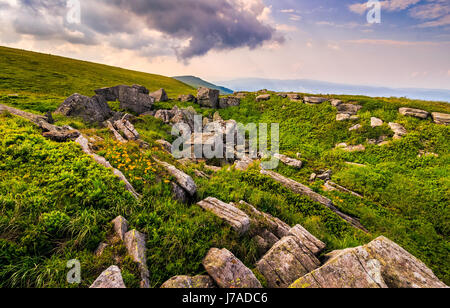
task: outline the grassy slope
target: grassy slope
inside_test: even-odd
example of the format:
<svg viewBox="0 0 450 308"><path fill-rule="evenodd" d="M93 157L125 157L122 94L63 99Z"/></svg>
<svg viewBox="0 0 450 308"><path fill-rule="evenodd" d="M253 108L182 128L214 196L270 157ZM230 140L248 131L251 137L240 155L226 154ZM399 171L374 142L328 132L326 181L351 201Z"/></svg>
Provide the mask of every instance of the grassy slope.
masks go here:
<svg viewBox="0 0 450 308"><path fill-rule="evenodd" d="M88 286L102 270L110 265L109 255L99 259L93 256L96 245L107 237L109 227L107 222L120 214L128 218L132 226L149 235L147 244L152 286L158 286L171 276L183 274L198 274L202 272L201 260L210 247L227 247L250 267L256 260L255 246L248 238L238 239L231 230L217 219L193 206L181 205L171 200L167 175L152 162L151 156L155 155L170 162L171 158L154 146L154 139L169 138L170 128L150 117L140 118L136 126L145 140L153 146L144 152L134 144L120 145L112 141L107 130L93 128L83 130L87 134L96 134L104 139L96 144L99 152L125 173L145 199L137 203L127 195L122 186L83 156L79 157L79 151L72 144L60 145L43 139L30 124L13 117L0 116L0 179L0 279L2 286L65 286L65 261L76 257L82 261L83 286ZM444 103L346 96L341 98L347 101L357 101L365 107L360 113L363 130L351 133L347 130L353 124L335 122L336 109L327 104L309 106L275 98L268 102L255 103L254 96L249 96L240 106L220 111L222 116L244 122L278 122L281 128L281 152L294 156L298 151L304 155L305 167L299 171L282 166L277 171L306 184L311 173L326 168L333 168L335 181L365 195L364 200L340 193L323 191L320 181L312 186L315 190L332 198L343 211L359 217L371 233L366 235L350 227L323 206L293 194L258 174L256 170L242 172L225 170L207 180L194 177L199 186L197 199L212 196L228 201L245 200L291 224L300 223L326 243L328 251L362 244L381 234L390 237L429 265L445 282L450 283L449 245L450 145L450 128L401 116L397 112L399 106L419 107L430 111L450 112L450 106ZM52 67L41 73L57 89L31 82L26 69L17 77L2 73L0 87L6 93L21 92L19 98L0 97L4 103L39 112L55 109L66 88L75 87L75 92L83 92L84 79L58 78L64 71L41 59L43 66ZM386 133L391 134L388 128L370 129L370 116L377 116L384 120L401 122L411 134L383 149L370 145L365 153L344 153L333 149L334 144L341 142L357 144ZM137 285L133 266L125 259L122 266L125 270L127 285ZM439 158L417 158L418 150L425 150L439 154ZM20 71L20 57L6 66L9 72ZM27 61L36 62L35 58L54 59L40 54L26 53ZM145 83L126 76L114 83ZM345 165L347 161L367 164L366 169ZM86 128L83 123L72 120L60 119L71 125ZM166 87L169 93L182 93L176 82L174 88ZM175 102L157 104L157 108L170 108ZM103 80L94 68L91 78ZM5 49L4 55L24 52ZM205 115L214 111L195 107ZM123 70L106 67L109 73ZM31 66L29 75L38 74ZM85 64L91 67L98 68L96 64ZM192 169L184 169L193 176ZM70 66L70 59L63 59Z"/></svg>
<svg viewBox="0 0 450 308"><path fill-rule="evenodd" d="M195 88L204 87L210 88L212 89L216 89L220 91L222 96L223 95L232 94L233 90L223 87L215 85L211 83L205 81L197 77L193 76L175 76L177 77L172 77L175 79L185 83Z"/></svg>

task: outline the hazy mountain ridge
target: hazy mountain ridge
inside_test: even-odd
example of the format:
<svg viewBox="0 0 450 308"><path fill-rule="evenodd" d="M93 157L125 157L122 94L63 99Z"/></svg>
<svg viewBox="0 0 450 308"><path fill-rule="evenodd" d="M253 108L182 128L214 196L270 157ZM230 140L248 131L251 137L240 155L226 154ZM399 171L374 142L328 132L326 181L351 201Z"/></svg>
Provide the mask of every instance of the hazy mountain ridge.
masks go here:
<svg viewBox="0 0 450 308"><path fill-rule="evenodd" d="M211 89L215 89L220 91L222 96L223 95L232 94L234 91L225 87L216 85L194 76L174 76L176 77L171 77L173 78L184 83L189 85L195 88L202 87L206 87Z"/></svg>

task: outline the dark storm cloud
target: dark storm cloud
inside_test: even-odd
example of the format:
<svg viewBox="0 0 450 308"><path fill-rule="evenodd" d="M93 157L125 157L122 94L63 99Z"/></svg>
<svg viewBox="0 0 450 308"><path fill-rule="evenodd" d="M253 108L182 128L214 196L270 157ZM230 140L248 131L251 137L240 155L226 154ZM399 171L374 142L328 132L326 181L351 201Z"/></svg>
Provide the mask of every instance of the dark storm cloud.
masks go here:
<svg viewBox="0 0 450 308"><path fill-rule="evenodd" d="M188 46L176 47L170 46L175 52L179 58L185 60L204 55L211 50L226 50L244 47L255 48L267 41L283 41L284 39L276 33L275 29L258 19L263 12L264 6L262 1L256 0L247 1L246 5L251 4L251 8L242 8L244 1L238 0L88 0L81 0L81 24L68 24L65 18L67 11L66 0L19 0L20 8L13 25L17 33L31 35L38 39L57 39L64 40L77 44L96 44L99 40L103 40L112 46L122 48L136 50L150 50L152 46L164 46L160 42L156 42L151 38L143 36L143 30L148 29L156 30L166 35L166 39L189 40ZM166 48L162 53L167 54Z"/></svg>

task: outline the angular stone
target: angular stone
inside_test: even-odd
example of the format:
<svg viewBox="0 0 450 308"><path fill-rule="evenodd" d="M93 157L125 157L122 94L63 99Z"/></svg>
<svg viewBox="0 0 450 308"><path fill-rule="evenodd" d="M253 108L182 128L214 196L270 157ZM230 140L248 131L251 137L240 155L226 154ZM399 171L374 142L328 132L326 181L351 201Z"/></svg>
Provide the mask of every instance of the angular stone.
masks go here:
<svg viewBox="0 0 450 308"><path fill-rule="evenodd" d="M304 102L310 104L320 104L325 102L329 100L327 98L317 97L304 97Z"/></svg>
<svg viewBox="0 0 450 308"><path fill-rule="evenodd" d="M177 276L170 279L163 284L160 288L171 289L205 289L216 288L215 284L213 280L210 276L205 275L201 276L197 276L193 277L187 276Z"/></svg>
<svg viewBox="0 0 450 308"><path fill-rule="evenodd" d="M257 268L261 274L265 277L270 288L286 288L299 278L314 270L320 266L320 261L303 245L293 236L287 236L278 241L256 265Z"/></svg>
<svg viewBox="0 0 450 308"><path fill-rule="evenodd" d="M235 169L237 170L244 171L248 169L254 162L252 159L247 156L245 156L241 159L236 161L235 164Z"/></svg>
<svg viewBox="0 0 450 308"><path fill-rule="evenodd" d="M332 170L328 170L326 171L321 174L316 176L316 178L321 179L319 180L327 181L331 180L332 174L333 174Z"/></svg>
<svg viewBox="0 0 450 308"><path fill-rule="evenodd" d="M269 94L262 94L264 95L260 95L256 97L256 101L259 102L263 101L267 101L271 99L271 95Z"/></svg>
<svg viewBox="0 0 450 308"><path fill-rule="evenodd" d="M219 106L219 99L220 91L218 90L210 89L202 87L201 86L198 90L197 99L198 103L200 106L212 108L217 109Z"/></svg>
<svg viewBox="0 0 450 308"><path fill-rule="evenodd" d="M99 257L103 254L105 250L109 245L105 243L100 243L95 252L95 256L98 257Z"/></svg>
<svg viewBox="0 0 450 308"><path fill-rule="evenodd" d="M403 126L397 123L391 123L393 122L389 123L389 127L391 128L395 135L394 134L394 139L398 139L402 137L407 135L408 132L407 131Z"/></svg>
<svg viewBox="0 0 450 308"><path fill-rule="evenodd" d="M289 235L294 237L309 250L312 254L317 255L325 249L326 245L321 241L315 237L310 233L303 227L300 225L296 225L289 231Z"/></svg>
<svg viewBox="0 0 450 308"><path fill-rule="evenodd" d="M114 229L115 234L119 239L123 241L125 237L125 235L128 231L129 226L128 222L124 217L120 216L119 216L112 221Z"/></svg>
<svg viewBox="0 0 450 308"><path fill-rule="evenodd" d="M113 113L103 96L99 96L97 95L91 98L78 94L74 94L66 99L58 108L55 113L70 117L81 117L84 121L92 123L96 122L99 123L103 122L109 118L113 115Z"/></svg>
<svg viewBox="0 0 450 308"><path fill-rule="evenodd" d="M169 98L166 92L163 88L160 89L148 95L154 98L156 102L165 102L169 101Z"/></svg>
<svg viewBox="0 0 450 308"><path fill-rule="evenodd" d="M141 288L149 288L149 274L147 265L146 244L146 235L135 230L133 230L126 233L124 239L124 243L127 249L128 253L139 266L139 269L141 273Z"/></svg>
<svg viewBox="0 0 450 308"><path fill-rule="evenodd" d="M332 99L331 101L331 105L334 107L336 107L342 104L343 102L340 100L336 99Z"/></svg>
<svg viewBox="0 0 450 308"><path fill-rule="evenodd" d="M240 98L229 96L230 97L220 98L219 103L219 108L224 109L231 107L241 106L240 105Z"/></svg>
<svg viewBox="0 0 450 308"><path fill-rule="evenodd" d="M371 126L372 128L381 126L385 123L380 119L375 117L372 117L371 120Z"/></svg>
<svg viewBox="0 0 450 308"><path fill-rule="evenodd" d="M430 115L430 113L426 111L418 109L410 108L400 108L399 111L399 113L405 116L410 116L415 117L421 119L427 119Z"/></svg>
<svg viewBox="0 0 450 308"><path fill-rule="evenodd" d="M123 133L127 140L131 141L140 139L140 136L133 124L131 124L126 118L126 114L122 119L114 122L113 125L118 131Z"/></svg>
<svg viewBox="0 0 450 308"><path fill-rule="evenodd" d="M120 269L116 266L111 266L100 275L89 288L109 289L122 288L126 288L126 287L123 280Z"/></svg>
<svg viewBox="0 0 450 308"><path fill-rule="evenodd" d="M362 126L361 124L357 124L353 126L348 130L350 131L354 131L359 130L363 127Z"/></svg>
<svg viewBox="0 0 450 308"><path fill-rule="evenodd" d="M351 116L352 115L356 115L358 111L362 109L362 106L358 105L350 104L341 104L337 106L338 113L343 114L347 114Z"/></svg>
<svg viewBox="0 0 450 308"><path fill-rule="evenodd" d="M432 113L432 115L434 122L435 123L437 124L450 125L450 114L440 113L434 112L436 113Z"/></svg>
<svg viewBox="0 0 450 308"><path fill-rule="evenodd" d="M220 288L262 288L261 284L250 269L249 269L229 251L225 249L220 250L216 248L212 248L203 261L203 265L208 273Z"/></svg>
<svg viewBox="0 0 450 308"><path fill-rule="evenodd" d="M172 144L165 140L156 140L158 141L154 141L158 144L166 151L170 153L172 153Z"/></svg>
<svg viewBox="0 0 450 308"><path fill-rule="evenodd" d="M155 161L166 169L168 173L174 177L179 185L191 196L195 196L194 195L197 191L197 187L194 181L190 176L173 166L165 162L160 161L154 158Z"/></svg>
<svg viewBox="0 0 450 308"><path fill-rule="evenodd" d="M279 154L275 154L274 157L278 159L283 163L288 166L298 169L301 169L303 165L302 161L301 161L294 159L291 158L285 155Z"/></svg>
<svg viewBox="0 0 450 308"><path fill-rule="evenodd" d="M181 203L188 203L189 199L189 196L186 191L177 184L175 183L171 183L172 187L172 192L174 199L180 202Z"/></svg>
<svg viewBox="0 0 450 308"><path fill-rule="evenodd" d="M295 94L288 94L285 96L291 100L296 101L298 101L302 99L302 98L299 94L293 93Z"/></svg>
<svg viewBox="0 0 450 308"><path fill-rule="evenodd" d="M348 114L337 114L336 119L336 121L343 121L350 120L350 115Z"/></svg>
<svg viewBox="0 0 450 308"><path fill-rule="evenodd" d="M215 198L210 197L206 199L197 203L201 207L205 210L212 213L223 220L233 228L237 232L241 235L247 233L250 229L250 219L248 215L234 206L223 202Z"/></svg>
<svg viewBox="0 0 450 308"><path fill-rule="evenodd" d="M196 102L196 97L191 94L187 94L189 95L181 95L178 97L178 101L183 102Z"/></svg>

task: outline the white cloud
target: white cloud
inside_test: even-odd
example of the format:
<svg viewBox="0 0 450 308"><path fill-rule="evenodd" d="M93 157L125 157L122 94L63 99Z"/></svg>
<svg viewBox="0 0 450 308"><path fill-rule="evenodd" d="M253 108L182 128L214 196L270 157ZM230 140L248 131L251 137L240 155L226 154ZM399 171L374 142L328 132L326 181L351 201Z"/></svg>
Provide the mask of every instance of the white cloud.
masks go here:
<svg viewBox="0 0 450 308"><path fill-rule="evenodd" d="M393 12L400 11L404 10L420 2L422 0L387 0L383 1L379 1L383 9L389 12ZM358 14L364 14L368 9L368 3L370 2L365 2L363 3L357 3L350 5L349 6L350 11L351 11Z"/></svg>
<svg viewBox="0 0 450 308"><path fill-rule="evenodd" d="M422 28L427 28L434 27L445 26L450 25L450 13L449 15L443 16L443 17L436 20L423 23L418 25L417 27Z"/></svg>

